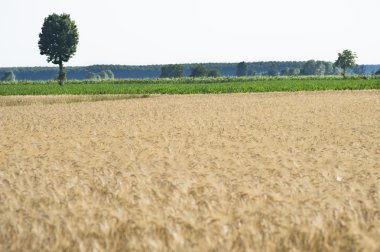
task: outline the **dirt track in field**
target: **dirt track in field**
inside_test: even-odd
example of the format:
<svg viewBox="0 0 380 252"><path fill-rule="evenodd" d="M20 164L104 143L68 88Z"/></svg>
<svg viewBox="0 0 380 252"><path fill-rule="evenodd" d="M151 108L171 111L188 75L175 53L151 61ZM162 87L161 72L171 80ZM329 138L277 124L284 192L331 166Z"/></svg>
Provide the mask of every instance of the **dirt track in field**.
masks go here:
<svg viewBox="0 0 380 252"><path fill-rule="evenodd" d="M104 251L136 250L141 251L273 251L277 250L310 251L334 250L341 251L358 250L375 251L380 249L380 91L326 91L316 92L207 95L162 95L141 99L89 102L64 103L65 96L59 96L55 105L54 97L0 97L0 121L0 251L30 250L37 251ZM49 104L44 104L43 99L49 99Z"/></svg>

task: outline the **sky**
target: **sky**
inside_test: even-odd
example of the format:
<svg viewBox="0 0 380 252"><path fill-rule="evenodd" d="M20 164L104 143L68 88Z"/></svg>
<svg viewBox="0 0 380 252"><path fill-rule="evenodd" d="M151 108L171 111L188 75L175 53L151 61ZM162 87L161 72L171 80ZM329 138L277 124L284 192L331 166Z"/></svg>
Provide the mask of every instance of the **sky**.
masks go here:
<svg viewBox="0 0 380 252"><path fill-rule="evenodd" d="M216 0L60 0L1 0L0 30L2 34L0 40L0 67L35 66L54 66L46 61L46 56L40 55L38 47L38 37L45 17L53 13L68 13L76 23L79 30L79 41L77 52L66 66L84 66L96 64L147 65L156 64L257 61L301 61L310 59L332 61L337 58L337 53L347 48L357 53L359 64L380 64L380 43L379 20L380 0Z"/></svg>

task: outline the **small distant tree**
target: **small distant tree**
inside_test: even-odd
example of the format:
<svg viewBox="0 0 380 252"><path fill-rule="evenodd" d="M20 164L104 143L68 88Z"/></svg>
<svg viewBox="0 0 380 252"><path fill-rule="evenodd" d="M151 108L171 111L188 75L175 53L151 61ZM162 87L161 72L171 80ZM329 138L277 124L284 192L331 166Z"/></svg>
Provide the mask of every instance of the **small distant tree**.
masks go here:
<svg viewBox="0 0 380 252"><path fill-rule="evenodd" d="M6 71L3 74L2 78L1 76L1 81L5 81L9 82L16 81L16 77L14 73L12 72L14 71Z"/></svg>
<svg viewBox="0 0 380 252"><path fill-rule="evenodd" d="M267 73L268 76L277 76L279 74L277 68L278 67L274 64L272 64L269 69Z"/></svg>
<svg viewBox="0 0 380 252"><path fill-rule="evenodd" d="M86 75L86 79L93 80L99 80L100 78L101 77L97 74L92 72L90 72Z"/></svg>
<svg viewBox="0 0 380 252"><path fill-rule="evenodd" d="M335 74L335 70L333 64L334 63L329 62L325 62L325 75L333 75Z"/></svg>
<svg viewBox="0 0 380 252"><path fill-rule="evenodd" d="M105 70L107 71L103 71L98 73L89 72L86 76L86 79L94 80L107 79L113 79L114 77L114 75L112 71L110 70Z"/></svg>
<svg viewBox="0 0 380 252"><path fill-rule="evenodd" d="M315 73L316 65L317 65L316 61L312 60L308 60L310 61L306 61L303 66L301 70L301 74L304 75L314 75Z"/></svg>
<svg viewBox="0 0 380 252"><path fill-rule="evenodd" d="M380 67L374 74L376 75L380 75Z"/></svg>
<svg viewBox="0 0 380 252"><path fill-rule="evenodd" d="M161 67L161 73L160 78L179 78L184 76L184 69L183 65L165 65Z"/></svg>
<svg viewBox="0 0 380 252"><path fill-rule="evenodd" d="M220 77L221 75L220 71L216 69L212 69L214 70L209 71L207 76L210 77L215 77L213 78L217 77Z"/></svg>
<svg viewBox="0 0 380 252"><path fill-rule="evenodd" d="M105 72L108 76L109 79L114 79L114 73L110 70L106 70Z"/></svg>
<svg viewBox="0 0 380 252"><path fill-rule="evenodd" d="M99 72L98 74L101 80L102 79L110 79L114 78L114 76L112 72L113 71L107 70L105 71Z"/></svg>
<svg viewBox="0 0 380 252"><path fill-rule="evenodd" d="M316 65L314 71L314 75L325 75L325 64L322 62L318 61L317 63L316 61Z"/></svg>
<svg viewBox="0 0 380 252"><path fill-rule="evenodd" d="M338 53L338 59L335 61L334 66L342 69L342 71L341 73L344 78L346 77L346 73L348 68L354 67L356 64L356 60L357 56L356 53L353 52L349 50L345 50L341 53Z"/></svg>
<svg viewBox="0 0 380 252"><path fill-rule="evenodd" d="M108 74L104 71L100 72L98 74L101 80L102 79L108 79Z"/></svg>
<svg viewBox="0 0 380 252"><path fill-rule="evenodd" d="M236 72L236 76L247 76L248 68L248 67L247 63L243 61L243 62L238 63Z"/></svg>
<svg viewBox="0 0 380 252"><path fill-rule="evenodd" d="M289 76L296 76L300 75L300 71L301 72L299 68L293 68L289 69Z"/></svg>
<svg viewBox="0 0 380 252"><path fill-rule="evenodd" d="M197 65L191 68L191 72L190 77L204 77L208 75L208 70L202 65Z"/></svg>
<svg viewBox="0 0 380 252"><path fill-rule="evenodd" d="M287 67L285 68L281 71L281 75L284 76L289 76L290 74L290 69Z"/></svg>
<svg viewBox="0 0 380 252"><path fill-rule="evenodd" d="M76 52L77 46L79 40L79 36L77 27L74 21L71 20L70 15L66 14L59 15L53 14L45 18L39 38L39 42L38 43L41 55L47 55L47 62L51 62L59 65L59 71L58 80L60 85L62 85L66 78L66 73L63 67L63 63L68 61Z"/></svg>

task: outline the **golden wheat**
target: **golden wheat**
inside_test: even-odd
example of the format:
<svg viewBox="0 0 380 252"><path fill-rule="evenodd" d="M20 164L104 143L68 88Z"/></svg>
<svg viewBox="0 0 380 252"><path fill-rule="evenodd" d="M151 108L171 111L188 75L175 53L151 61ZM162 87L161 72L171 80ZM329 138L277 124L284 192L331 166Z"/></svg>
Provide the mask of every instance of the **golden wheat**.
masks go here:
<svg viewBox="0 0 380 252"><path fill-rule="evenodd" d="M42 98L18 97L26 106L4 102L5 98L0 96L0 121L0 251L380 251L380 91L345 91L341 92L316 92L216 95L153 96L147 99L139 99L61 104L39 104Z"/></svg>
<svg viewBox="0 0 380 252"><path fill-rule="evenodd" d="M89 102L101 101L124 100L138 98L148 98L150 95L139 95L119 94L114 95L62 95L40 96L4 96L0 98L0 107L11 106L19 106L37 104L49 104L66 103Z"/></svg>

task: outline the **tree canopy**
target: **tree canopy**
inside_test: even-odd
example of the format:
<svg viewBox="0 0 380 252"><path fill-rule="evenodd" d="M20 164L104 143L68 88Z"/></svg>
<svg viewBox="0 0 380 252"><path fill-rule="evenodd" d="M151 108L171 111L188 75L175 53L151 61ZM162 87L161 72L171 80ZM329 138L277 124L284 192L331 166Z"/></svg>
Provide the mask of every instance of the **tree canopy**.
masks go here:
<svg viewBox="0 0 380 252"><path fill-rule="evenodd" d="M313 60L310 60L305 62L300 72L301 75L333 75L335 70L333 64L330 62L317 61Z"/></svg>
<svg viewBox="0 0 380 252"><path fill-rule="evenodd" d="M352 68L352 72L355 74L360 75L364 75L366 71L366 67L363 65L356 65Z"/></svg>
<svg viewBox="0 0 380 252"><path fill-rule="evenodd" d="M267 73L268 76L277 76L279 74L277 66L274 64L273 63Z"/></svg>
<svg viewBox="0 0 380 252"><path fill-rule="evenodd" d="M209 77L215 77L213 78L221 76L221 74L219 70L215 69L211 70L210 70L207 75Z"/></svg>
<svg viewBox="0 0 380 252"><path fill-rule="evenodd" d="M345 78L347 69L355 66L356 64L356 60L357 56L356 53L353 52L349 50L345 50L341 53L338 53L338 59L335 61L334 66L342 69L342 74Z"/></svg>
<svg viewBox="0 0 380 252"><path fill-rule="evenodd" d="M288 75L291 76L296 76L300 75L300 71L301 72L299 68L292 68L290 69L289 70Z"/></svg>
<svg viewBox="0 0 380 252"><path fill-rule="evenodd" d="M236 76L246 76L248 71L248 67L247 63L243 61L243 62L238 63L236 72Z"/></svg>
<svg viewBox="0 0 380 252"><path fill-rule="evenodd" d="M184 76L184 69L183 65L165 65L161 67L161 73L160 78L179 78Z"/></svg>
<svg viewBox="0 0 380 252"><path fill-rule="evenodd" d="M56 15L58 14L53 14L45 18L39 38L39 42L38 43L41 55L47 55L47 62L59 65L59 72L58 79L60 84L63 84L63 82L66 78L66 74L63 68L63 62L67 62L76 52L79 39L79 35L77 27L74 21L71 20L70 15L66 14Z"/></svg>
<svg viewBox="0 0 380 252"><path fill-rule="evenodd" d="M2 78L1 76L1 81L16 81L16 77L14 73L12 72L14 71L5 71L3 74Z"/></svg>
<svg viewBox="0 0 380 252"><path fill-rule="evenodd" d="M202 65L197 65L191 68L191 72L190 77L205 77L208 75L208 71L207 68L206 68Z"/></svg>
<svg viewBox="0 0 380 252"><path fill-rule="evenodd" d="M114 79L114 75L112 71L110 70L106 70L98 73L91 72L87 73L86 78L86 79L93 80L111 79Z"/></svg>

